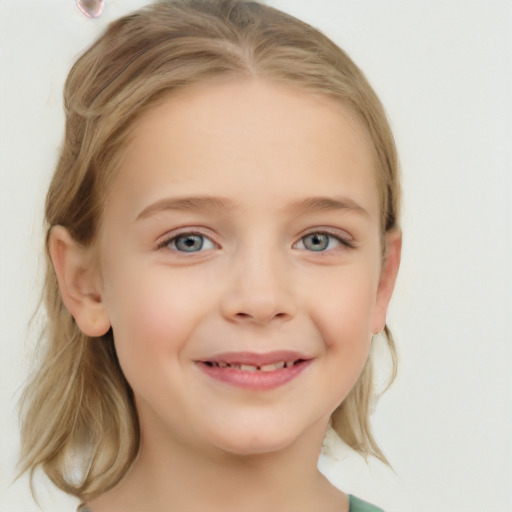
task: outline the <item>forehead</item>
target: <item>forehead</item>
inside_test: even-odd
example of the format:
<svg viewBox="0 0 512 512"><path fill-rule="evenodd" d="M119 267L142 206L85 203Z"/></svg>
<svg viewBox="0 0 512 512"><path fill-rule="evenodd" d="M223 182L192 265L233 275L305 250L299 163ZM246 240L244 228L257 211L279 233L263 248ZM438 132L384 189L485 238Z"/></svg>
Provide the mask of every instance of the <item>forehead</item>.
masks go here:
<svg viewBox="0 0 512 512"><path fill-rule="evenodd" d="M374 152L367 133L355 115L341 103L327 96L304 91L291 86L253 79L204 83L188 87L167 97L140 118L133 128L122 163L115 179L113 190L124 190L132 195L130 199L134 204L155 200L165 192L184 195L189 194L224 196L241 194L249 188L252 192L262 191L271 202L302 194L325 196L350 192L355 201L365 203L365 207L377 215L378 205Z"/></svg>

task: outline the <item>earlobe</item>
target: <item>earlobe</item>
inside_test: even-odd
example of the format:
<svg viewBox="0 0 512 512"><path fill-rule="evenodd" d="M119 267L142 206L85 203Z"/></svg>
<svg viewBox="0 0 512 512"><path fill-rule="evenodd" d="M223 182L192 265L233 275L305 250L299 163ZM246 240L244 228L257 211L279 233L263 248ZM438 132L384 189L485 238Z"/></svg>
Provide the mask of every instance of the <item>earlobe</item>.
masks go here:
<svg viewBox="0 0 512 512"><path fill-rule="evenodd" d="M386 246L377 293L375 313L374 316L373 333L376 334L384 329L386 322L386 317L389 304L394 288L400 264L402 243L402 234L400 230L394 230L385 234L385 240Z"/></svg>
<svg viewBox="0 0 512 512"><path fill-rule="evenodd" d="M60 291L64 304L84 334L93 337L101 336L109 330L110 326L109 318L104 306L102 298L99 273L92 260L90 250L84 247L73 239L67 229L61 226L54 226L51 230L48 242L48 248L58 282Z"/></svg>

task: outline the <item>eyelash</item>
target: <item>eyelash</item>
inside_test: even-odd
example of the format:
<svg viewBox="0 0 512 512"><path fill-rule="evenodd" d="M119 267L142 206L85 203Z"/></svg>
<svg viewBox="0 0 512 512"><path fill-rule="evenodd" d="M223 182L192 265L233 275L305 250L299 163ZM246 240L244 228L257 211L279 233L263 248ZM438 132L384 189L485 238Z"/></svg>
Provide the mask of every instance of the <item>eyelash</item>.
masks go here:
<svg viewBox="0 0 512 512"><path fill-rule="evenodd" d="M209 240L212 244L218 248L220 246L209 236L197 231L185 231L166 238L157 245L157 250L166 248L175 252L183 254L202 252L202 244L198 251L181 251L178 249L169 247L170 244L174 242L174 246L179 238L194 237L200 237L204 240ZM293 249L300 241L304 246L304 239L309 236L316 235L326 235L330 240L334 240L338 242L346 249L354 249L356 246L355 242L347 236L345 237L338 233L334 233L325 229L322 229L311 231L301 236L298 241L293 244ZM326 249L321 251L310 250L309 252L322 254L323 253L328 253L336 249ZM305 247L303 250L308 251ZM327 243L330 245L331 241Z"/></svg>
<svg viewBox="0 0 512 512"><path fill-rule="evenodd" d="M309 236L316 235L323 235L328 236L330 240L334 240L338 242L342 247L342 249L354 249L356 246L355 242L350 238L348 234L344 236L338 232L334 232L324 228L322 229L314 230L307 233L300 237L299 241L294 244L294 247L300 242L304 243L304 239ZM323 254L331 252L336 249L327 249L319 251L310 250L309 252ZM329 240L328 244L329 246L331 242Z"/></svg>
<svg viewBox="0 0 512 512"><path fill-rule="evenodd" d="M181 251L176 248L170 248L169 246L172 242L176 243L179 238L194 237L194 236L209 240L212 244L218 247L218 244L209 236L197 231L184 231L166 238L158 244L157 249L161 249L168 248L168 249L178 253L187 254L187 251ZM191 253L197 252L201 252L201 250L197 251L188 251Z"/></svg>

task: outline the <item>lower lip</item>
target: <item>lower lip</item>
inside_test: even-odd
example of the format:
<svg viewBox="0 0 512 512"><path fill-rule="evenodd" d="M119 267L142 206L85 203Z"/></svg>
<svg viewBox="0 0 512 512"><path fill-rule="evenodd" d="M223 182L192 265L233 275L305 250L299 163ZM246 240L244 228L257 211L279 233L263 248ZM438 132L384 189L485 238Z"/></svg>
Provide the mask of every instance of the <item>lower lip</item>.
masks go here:
<svg viewBox="0 0 512 512"><path fill-rule="evenodd" d="M308 367L312 360L308 360L300 362L289 368L283 368L275 371L265 372L260 370L252 371L247 371L231 368L224 368L212 366L199 362L197 364L200 369L211 378L228 384L237 387L250 390L261 391L274 389L286 384L297 377Z"/></svg>

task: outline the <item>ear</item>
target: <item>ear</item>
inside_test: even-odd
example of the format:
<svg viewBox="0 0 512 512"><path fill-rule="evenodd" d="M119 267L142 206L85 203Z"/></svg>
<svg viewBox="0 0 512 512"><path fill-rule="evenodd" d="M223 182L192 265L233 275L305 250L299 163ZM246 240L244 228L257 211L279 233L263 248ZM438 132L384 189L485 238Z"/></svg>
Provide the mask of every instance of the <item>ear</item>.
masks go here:
<svg viewBox="0 0 512 512"><path fill-rule="evenodd" d="M386 233L384 241L385 245L385 250L377 293L376 306L374 314L373 333L375 334L384 329L386 322L386 317L389 304L395 284L399 268L401 258L402 238L402 234L400 230L394 230Z"/></svg>
<svg viewBox="0 0 512 512"><path fill-rule="evenodd" d="M91 256L91 250L76 242L65 228L61 226L54 226L51 230L48 243L49 251L58 282L63 302L84 334L93 337L101 336L109 330L110 324L109 318L102 301L101 286L101 281L98 270Z"/></svg>

